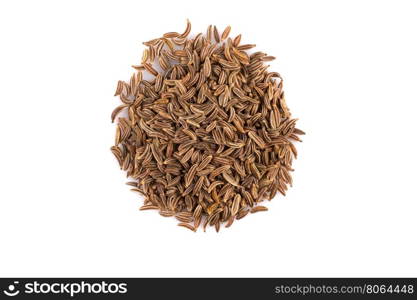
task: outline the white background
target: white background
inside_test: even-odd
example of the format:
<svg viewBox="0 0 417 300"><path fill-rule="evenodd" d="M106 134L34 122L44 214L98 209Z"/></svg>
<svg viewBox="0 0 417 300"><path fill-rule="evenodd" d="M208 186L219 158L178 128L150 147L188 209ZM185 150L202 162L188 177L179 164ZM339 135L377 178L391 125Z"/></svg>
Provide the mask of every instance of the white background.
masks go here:
<svg viewBox="0 0 417 300"><path fill-rule="evenodd" d="M417 110L417 27L415 1L176 1L2 1L0 5L0 131L0 276L417 276L416 118ZM113 144L115 128L110 122L110 113L119 102L113 95L118 79L128 80L133 70L130 66L139 62L142 49L141 42L157 37L167 31L184 31L186 17L191 19L194 32L204 31L210 23L222 28L232 24L232 35L243 33L243 43L256 43L259 49L277 57L271 68L283 75L288 104L300 127L307 132L303 143L298 144L299 158L295 164L294 185L286 198L278 197L268 204L270 211L249 216L217 234L213 231L193 233L177 226L175 220L160 217L156 212L138 212L142 200L124 184L126 179L108 148Z"/></svg>

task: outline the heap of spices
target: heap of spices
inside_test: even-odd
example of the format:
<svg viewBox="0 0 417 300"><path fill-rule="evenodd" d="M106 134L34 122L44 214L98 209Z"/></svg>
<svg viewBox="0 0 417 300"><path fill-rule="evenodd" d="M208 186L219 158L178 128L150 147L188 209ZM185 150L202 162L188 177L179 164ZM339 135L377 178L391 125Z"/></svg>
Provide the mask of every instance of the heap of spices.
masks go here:
<svg viewBox="0 0 417 300"><path fill-rule="evenodd" d="M201 225L206 229L207 225L214 226L218 232L223 222L227 228L237 219L241 219L248 214L268 210L257 204L266 199L270 200L278 193L285 195L288 187L292 185L292 160L298 156L294 144L304 132L296 127L296 119L292 118L285 101L282 78L278 72L269 72L265 63L275 58L262 52L247 52L256 46L252 44L241 44L241 35L230 38L230 25L221 34L215 26L209 26L205 35L201 33L190 39L191 24L188 20L184 33L168 32L160 37L146 42L141 64L133 66L135 72L129 82L119 81L115 95L120 97L122 104L115 109L111 116L113 122L118 119L116 131L115 145L110 148L122 168L127 172L133 190L144 196L144 204L139 210L157 209L161 216L178 218L179 225L194 231ZM145 80L144 74L152 79Z"/></svg>

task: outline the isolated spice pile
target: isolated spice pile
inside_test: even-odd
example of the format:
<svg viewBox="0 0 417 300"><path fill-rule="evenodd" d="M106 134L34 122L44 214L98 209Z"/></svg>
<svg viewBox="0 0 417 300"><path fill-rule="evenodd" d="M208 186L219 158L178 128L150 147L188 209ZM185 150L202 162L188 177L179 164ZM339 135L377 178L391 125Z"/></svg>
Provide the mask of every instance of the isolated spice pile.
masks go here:
<svg viewBox="0 0 417 300"><path fill-rule="evenodd" d="M241 219L251 212L263 211L267 208L256 204L266 199L272 199L278 192L285 196L288 185L292 185L291 170L292 160L298 156L293 141L300 141L298 136L305 133L295 127L297 119L292 119L285 102L282 79L279 73L269 72L265 62L275 59L262 52L254 52L249 55L246 51L256 46L251 44L241 44L241 35L229 39L230 25L220 34L215 26L209 26L205 35L200 33L193 38L187 38L192 28L189 20L184 33L169 32L159 38L146 42L141 65L133 66L136 70L129 82L119 81L115 95L119 95L122 102L112 113L112 122L119 114L116 132L115 144L111 149L121 167L133 181L127 183L146 198L140 210L157 209L162 216L174 216L180 221L179 225L195 231L202 223L205 231L206 225L215 226L217 232L223 222L228 228L235 219ZM148 73L152 79L144 80L143 73Z"/></svg>

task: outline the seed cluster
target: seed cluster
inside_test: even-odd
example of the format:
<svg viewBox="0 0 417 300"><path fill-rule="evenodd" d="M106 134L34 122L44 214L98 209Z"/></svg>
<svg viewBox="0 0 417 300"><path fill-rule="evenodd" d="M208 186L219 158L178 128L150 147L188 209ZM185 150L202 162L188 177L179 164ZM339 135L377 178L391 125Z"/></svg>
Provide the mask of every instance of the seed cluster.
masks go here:
<svg viewBox="0 0 417 300"><path fill-rule="evenodd" d="M208 224L218 231L223 222L228 228L235 219L241 219L249 213L268 210L257 204L265 199L271 200L278 192L285 196L288 185L292 185L291 170L292 160L297 157L297 151L293 143L304 133L295 127L297 119L292 119L285 102L282 79L279 73L269 71L265 62L275 59L262 52L248 54L247 50L254 48L253 44L241 44L241 35L230 38L230 25L220 34L216 26L209 26L205 35L201 33L192 38L188 38L192 26L188 20L185 33L169 32L160 37L144 43L146 47L143 53L141 65L133 66L136 70L129 82L119 81L115 95L119 96L122 102L112 113L112 122L119 114L116 131L115 144L111 149L121 167L133 181L127 183L145 197L141 210L156 209L164 217L174 216L180 221L178 225L195 231L202 223L204 230ZM151 80L144 80L144 73L150 76Z"/></svg>

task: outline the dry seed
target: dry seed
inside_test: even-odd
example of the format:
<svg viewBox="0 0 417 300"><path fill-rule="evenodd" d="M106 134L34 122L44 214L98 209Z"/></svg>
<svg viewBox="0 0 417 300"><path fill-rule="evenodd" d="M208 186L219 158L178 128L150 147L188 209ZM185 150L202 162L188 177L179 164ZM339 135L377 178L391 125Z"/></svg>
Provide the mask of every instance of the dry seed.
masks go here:
<svg viewBox="0 0 417 300"><path fill-rule="evenodd" d="M253 207L251 210L251 213L254 213L262 211L267 211L268 209L267 207L263 206L255 206L257 207Z"/></svg>
<svg viewBox="0 0 417 300"><path fill-rule="evenodd" d="M223 32L221 36L221 40L224 40L228 37L231 30L231 26L227 26Z"/></svg>
<svg viewBox="0 0 417 300"><path fill-rule="evenodd" d="M189 224L185 223L179 223L178 226L184 227L194 232L196 231L196 228Z"/></svg>

